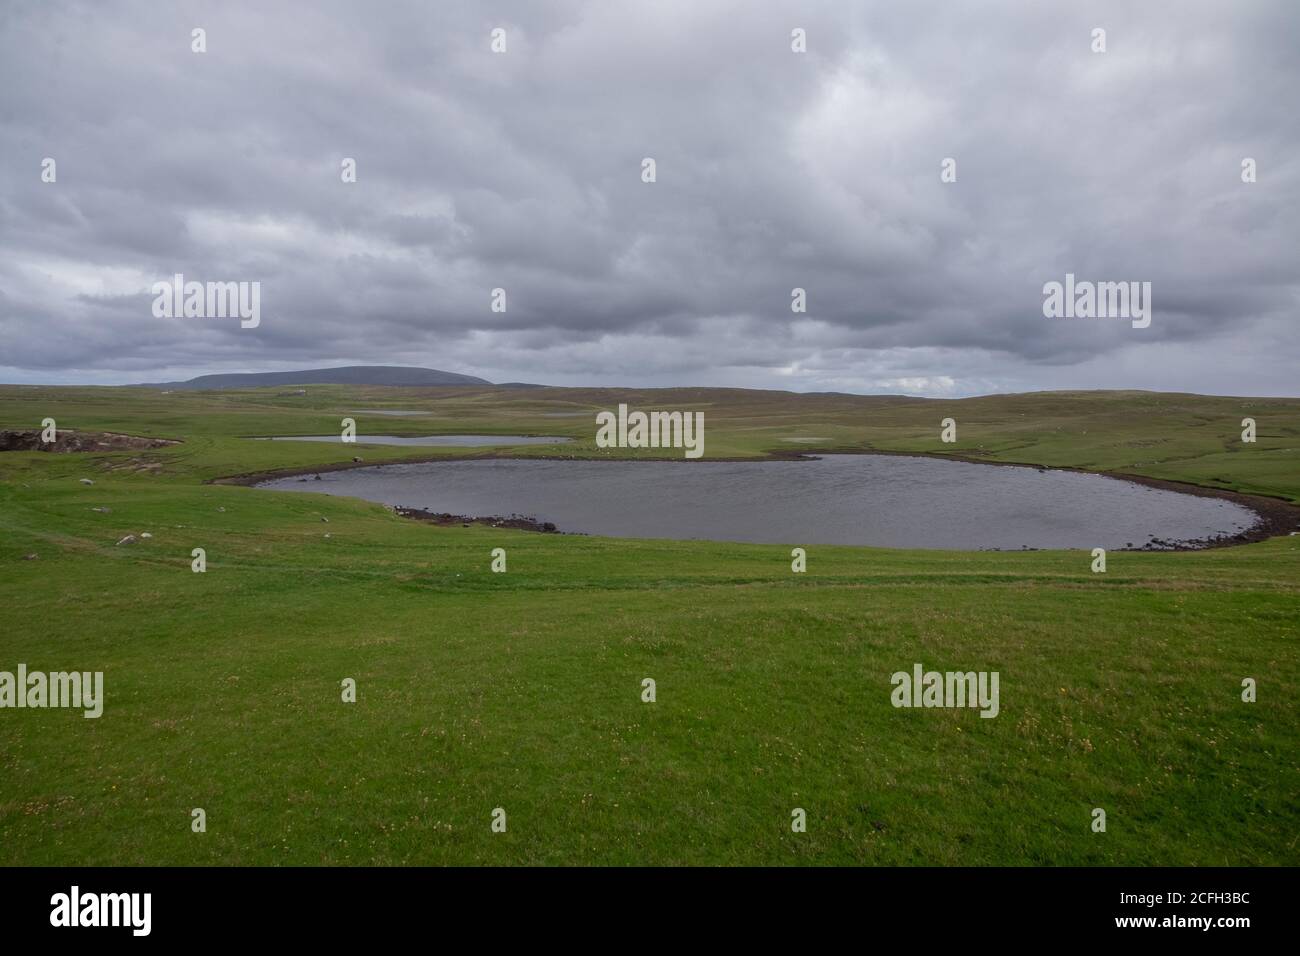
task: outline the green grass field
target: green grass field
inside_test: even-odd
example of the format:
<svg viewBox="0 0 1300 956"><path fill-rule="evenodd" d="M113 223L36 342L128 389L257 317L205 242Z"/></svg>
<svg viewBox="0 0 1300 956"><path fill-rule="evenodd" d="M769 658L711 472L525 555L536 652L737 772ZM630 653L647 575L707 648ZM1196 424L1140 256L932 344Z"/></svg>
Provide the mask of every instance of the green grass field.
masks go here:
<svg viewBox="0 0 1300 956"><path fill-rule="evenodd" d="M246 435L337 433L341 416L357 417L362 433L569 434L574 445L520 447L518 454L596 456L592 412L616 404L706 411L706 459L815 448L921 451L1138 474L1300 501L1300 400L1215 398L1138 392L1054 393L950 401L712 390L310 388L305 398L264 390L218 393L0 386L0 428L57 427L184 439L172 448L103 454L0 453L0 670L103 670L107 703L97 721L70 710L0 710L0 864L1050 864L1293 865L1300 863L1299 660L1300 536L1196 553L1111 553L1106 574L1091 574L1087 552L977 553L809 547L807 574L791 574L789 546L626 540L420 524L361 501L209 483L244 473L458 453L447 450L246 441ZM1002 712L893 709L889 676L919 661L936 670L998 670ZM427 417L376 419L358 408L422 408ZM956 418L958 443L939 444L939 419ZM1239 442L1242 417L1258 420L1259 442ZM506 548L509 572L490 573L490 551ZM208 572L192 574L190 551L206 548ZM793 808L807 810L807 833L790 831ZM507 810L508 832L491 832L493 808ZM206 810L207 833L191 832L191 809ZM340 682L356 679L357 703L341 702ZM1240 700L1244 677L1258 681L1258 701ZM641 703L644 677L657 681L657 702ZM1107 811L1106 833L1091 831L1095 807ZM119 537L145 531L154 537L117 547Z"/></svg>

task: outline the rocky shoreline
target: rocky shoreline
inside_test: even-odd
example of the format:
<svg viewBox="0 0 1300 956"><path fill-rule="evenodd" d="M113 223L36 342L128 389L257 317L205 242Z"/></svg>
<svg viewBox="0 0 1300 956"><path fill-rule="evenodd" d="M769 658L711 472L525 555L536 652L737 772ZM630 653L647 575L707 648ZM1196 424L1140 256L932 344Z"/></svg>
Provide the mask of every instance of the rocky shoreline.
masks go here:
<svg viewBox="0 0 1300 956"><path fill-rule="evenodd" d="M570 532L561 532L552 522L540 522L533 518L514 514L507 517L499 516L464 516L447 513L432 512L426 509L410 508L398 506L391 509L399 516L441 526L459 525L465 527L477 524L498 528L556 534L566 534Z"/></svg>

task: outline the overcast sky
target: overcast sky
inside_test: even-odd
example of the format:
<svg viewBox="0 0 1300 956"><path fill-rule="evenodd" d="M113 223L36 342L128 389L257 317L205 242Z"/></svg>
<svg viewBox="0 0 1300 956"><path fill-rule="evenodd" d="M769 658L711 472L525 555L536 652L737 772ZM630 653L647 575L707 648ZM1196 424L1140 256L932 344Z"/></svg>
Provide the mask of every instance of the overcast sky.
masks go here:
<svg viewBox="0 0 1300 956"><path fill-rule="evenodd" d="M775 0L425 0L421 2L4 2L0 7L0 382L116 383L343 364L422 365L507 381L570 385L714 385L949 396L1046 388L1124 387L1250 395L1300 395L1300 4L1292 0L1093 2L779 2ZM1122 319L1046 319L1042 286L1071 272L1082 280L1152 282L1153 322L1143 330ZM178 272L188 280L261 282L261 322L153 316L151 285ZM807 289L807 314L791 313L791 288ZM491 312L491 289L505 288L507 312ZM1242 183L1243 158L1256 159L1257 183ZM957 182L940 182L944 158L956 159ZM793 29L806 30L807 53L791 51ZM356 159L357 182L342 182L341 162ZM643 158L655 158L657 182L642 182ZM207 52L192 52L192 29L205 29ZM56 160L56 182L41 181L44 158ZM1093 53L1095 27L1106 29L1106 53ZM506 53L491 50L493 29L505 30Z"/></svg>

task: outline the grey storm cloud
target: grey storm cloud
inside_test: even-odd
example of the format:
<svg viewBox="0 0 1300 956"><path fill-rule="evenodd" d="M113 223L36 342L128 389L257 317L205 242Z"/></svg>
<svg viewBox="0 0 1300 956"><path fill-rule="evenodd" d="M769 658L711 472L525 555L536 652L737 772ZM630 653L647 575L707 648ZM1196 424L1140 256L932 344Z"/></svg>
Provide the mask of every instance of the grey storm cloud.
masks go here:
<svg viewBox="0 0 1300 956"><path fill-rule="evenodd" d="M0 7L0 380L126 382L219 371L382 363L427 365L494 378L563 384L724 385L951 395L1045 387L1140 387L1248 394L1296 394L1300 227L1299 6L1290 0L1062 4L834 3L673 0L359 3L18 2ZM1118 320L1045 319L1041 286L1070 272L1082 279L1151 281L1155 320L1144 330ZM155 318L150 285L178 273L195 280L261 282L262 324L250 330L231 320ZM790 312L793 287L807 289L807 314ZM1258 182L1242 183L1242 158L1257 160ZM642 158L656 159L657 182L641 182ZM944 158L957 160L957 182L939 181ZM340 181L345 157L357 160L357 183ZM508 291L505 314L488 308L496 287ZM57 182L41 182L43 158L57 160ZM806 30L807 53L791 52L792 29ZM206 30L207 52L191 52L192 29ZM489 49L492 29L505 30L506 53ZM1106 53L1091 50L1095 27L1106 29Z"/></svg>

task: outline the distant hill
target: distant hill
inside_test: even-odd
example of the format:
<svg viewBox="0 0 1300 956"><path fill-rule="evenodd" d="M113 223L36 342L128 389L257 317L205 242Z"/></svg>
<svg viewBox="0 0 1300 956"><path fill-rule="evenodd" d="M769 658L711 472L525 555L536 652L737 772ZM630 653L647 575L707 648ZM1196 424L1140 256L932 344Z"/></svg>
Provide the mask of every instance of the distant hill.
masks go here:
<svg viewBox="0 0 1300 956"><path fill-rule="evenodd" d="M200 390L319 384L336 384L416 387L458 385L491 385L486 379L428 368L381 366L347 366L342 367L281 372L214 374L200 376L183 382L142 383L136 387Z"/></svg>

